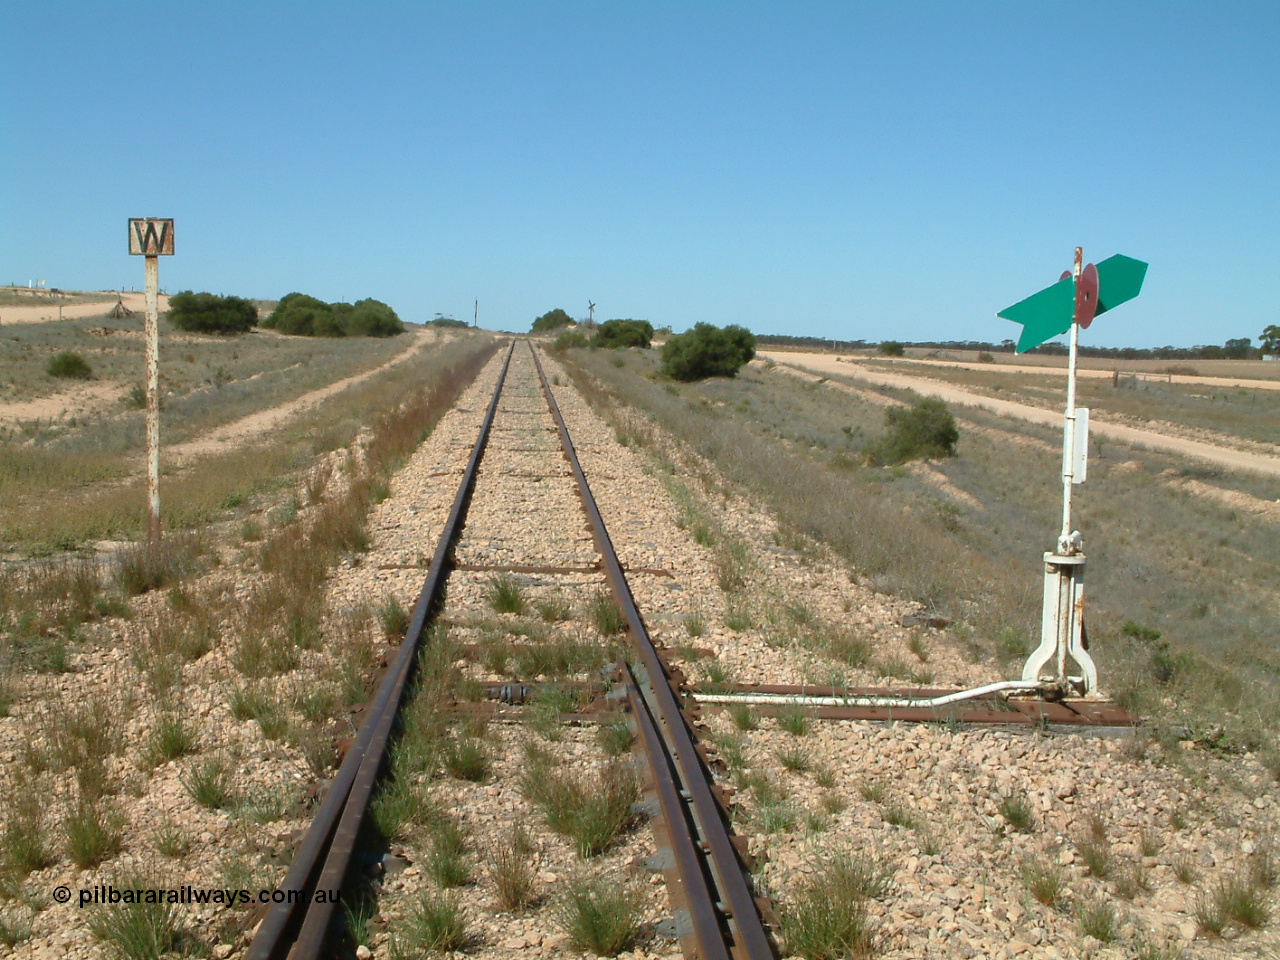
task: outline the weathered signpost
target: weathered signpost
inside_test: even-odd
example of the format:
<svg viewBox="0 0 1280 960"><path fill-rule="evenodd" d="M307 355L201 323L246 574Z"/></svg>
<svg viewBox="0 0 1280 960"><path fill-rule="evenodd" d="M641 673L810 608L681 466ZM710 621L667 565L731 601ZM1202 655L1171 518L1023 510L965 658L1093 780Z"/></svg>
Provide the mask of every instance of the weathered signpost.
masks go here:
<svg viewBox="0 0 1280 960"><path fill-rule="evenodd" d="M161 538L159 483L158 309L158 256L174 254L174 238L173 219L147 218L130 218L129 223L129 254L145 256L145 329L147 376L146 399L146 431L148 466L148 544L156 544Z"/></svg>
<svg viewBox="0 0 1280 960"><path fill-rule="evenodd" d="M1079 329L1087 329L1095 316L1139 295L1148 264L1119 254L1097 264L1082 265L1082 248L1076 247L1074 271L1065 272L1057 283L997 313L1001 317L1024 325L1016 350L1019 354L1070 330L1067 396L1065 412L1062 470L1063 488L1063 522L1055 551L1046 552L1041 643L1028 659L1022 673L1023 680L1055 682L1063 692L1093 693L1097 690L1097 669L1087 651L1083 619L1083 578L1085 563L1081 533L1071 530L1072 486L1086 479L1088 440L1088 409L1075 407L1076 377ZM1079 666L1082 676L1068 676L1068 658Z"/></svg>

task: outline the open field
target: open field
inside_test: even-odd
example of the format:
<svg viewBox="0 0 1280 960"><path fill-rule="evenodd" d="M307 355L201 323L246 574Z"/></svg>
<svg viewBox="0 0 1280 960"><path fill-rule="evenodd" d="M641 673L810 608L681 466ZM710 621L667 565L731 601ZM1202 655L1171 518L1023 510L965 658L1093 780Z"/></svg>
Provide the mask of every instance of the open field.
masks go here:
<svg viewBox="0 0 1280 960"><path fill-rule="evenodd" d="M1172 383L1210 383L1216 385L1237 385L1237 380L1250 387L1252 381L1266 381L1255 385L1263 389L1280 388L1280 362L1258 360L1198 360L1120 359L1080 356L1077 369L1085 377L1096 378L1111 377L1114 372L1143 374ZM875 351L851 354L841 351L815 351L809 347L770 345L762 345L762 351L795 353L818 352L825 356L841 356L851 360L875 360L890 363L915 363L933 366L1023 372L1066 377L1067 357L1049 354L1019 354L1001 351L991 352L957 349L941 349L907 346L901 358L886 357ZM978 359L985 352L989 360Z"/></svg>
<svg viewBox="0 0 1280 960"><path fill-rule="evenodd" d="M253 490L280 483L307 457L350 442L349 436L373 411L360 405L384 401L441 354L452 356L445 336L411 327L407 334L384 340L287 337L262 330L231 339L161 332L161 383L162 495L168 503L167 522L181 528L217 515L221 501L237 501ZM0 337L0 368L13 372L6 382L10 396L54 390L64 391L6 405L18 419L0 423L0 479L6 493L0 509L0 539L10 551L63 549L94 540L128 538L136 533L144 481L145 423L135 393L144 365L140 319L107 322L98 318L21 327ZM102 379L68 389L42 371L48 356L69 346L82 354ZM272 428L282 428L284 439L246 450L240 445ZM386 374L331 395L336 386L381 368ZM26 420L33 403L57 406L58 412ZM88 390L94 401L66 409L60 397L80 398ZM212 457L197 470L182 468L198 456Z"/></svg>
<svg viewBox="0 0 1280 960"><path fill-rule="evenodd" d="M1096 381L1088 386L1078 386L1079 404L1097 411L1091 418L1091 435L1099 439L1143 445L1181 456L1193 457L1215 465L1273 476L1280 475L1280 450L1269 414L1280 409L1280 393L1252 393L1242 388L1206 394L1173 387L1165 389L1183 391L1164 405L1149 395L1152 384L1128 384L1125 389L1097 386ZM1035 379L1010 382L989 374L953 371L951 376L928 376L906 371L903 367L849 362L818 354L779 353L763 355L766 361L771 359L818 374L867 385L905 389L940 398L949 403L982 408L999 414L1049 425L1060 424L1065 393L1054 402L1052 387ZM1165 413L1165 419L1153 420L1137 414ZM967 380L981 381L973 386Z"/></svg>
<svg viewBox="0 0 1280 960"><path fill-rule="evenodd" d="M884 403L910 396L904 391L872 392L875 399L752 366L733 379L662 385L646 377L654 368L653 354L630 350L619 368L606 351L578 351L572 357L625 402L644 411L776 512L790 529L830 545L882 589L918 600L950 617L979 656L1000 656L1013 670L1039 632L1041 553L1052 546L1061 520L1060 430L964 408L958 457L912 468L866 468L860 458L862 447L883 430ZM1163 453L1107 443L1091 464L1089 482L1077 490L1075 517L1089 555L1088 626L1107 690L1140 709L1201 730L1225 723L1247 745L1262 746L1280 730L1280 661L1274 644L1280 563L1275 527L1254 515L1191 493L1177 481L1186 477L1270 501L1280 495L1274 480L1233 478ZM1121 634L1128 621L1159 631L1172 652L1190 657L1184 677L1154 681L1150 665L1163 654Z"/></svg>
<svg viewBox="0 0 1280 960"><path fill-rule="evenodd" d="M353 734L381 666L392 661L500 365L490 336L463 332L402 354L331 395L258 406L249 443L241 419L224 424L232 449L192 457L164 477L169 546L159 567L107 540L138 535L142 491L135 474L94 475L94 461L59 454L41 462L55 495L0 513L10 548L26 554L79 545L100 549L0 570L0 956L97 960L121 943L105 908L54 904L43 890L138 882L267 889L278 886ZM1105 689L1150 722L1131 736L1099 738L975 726L831 720L784 708L706 710L693 726L758 882L782 919L779 956L826 957L804 922L806 903L839 904L858 933L851 957L1093 960L1266 957L1280 945L1274 922L1280 667L1272 643L1280 569L1275 520L1244 509L1276 481L1225 476L1160 453L1104 443L1077 500L1088 556L1088 627ZM1039 619L1039 555L1058 531L1057 430L972 408L961 408L959 457L892 468L865 467L861 455L908 392L751 365L734 378L679 385L656 378L653 351L571 350L543 361L649 632L687 679L686 698L744 683L958 689L1016 673ZM527 352L513 364L440 609L370 816L380 871L362 871L337 922L343 951L382 960L456 949L477 960L582 957L624 949L632 960L674 960L680 947L654 927L672 912L661 837L635 805L640 747L616 714L567 716L608 687L598 670L631 643L608 593ZM244 958L260 912L190 907L154 921L174 955ZM623 894L616 947L595 946L573 927L573 896ZM490 715L481 699L498 684L531 685L533 699Z"/></svg>
<svg viewBox="0 0 1280 960"><path fill-rule="evenodd" d="M0 288L0 326L28 324L105 315L120 299L128 309L141 313L145 308L145 294L137 291L102 291L86 292L64 291L29 291L24 288ZM160 294L158 298L159 308L163 313L168 307L168 295Z"/></svg>

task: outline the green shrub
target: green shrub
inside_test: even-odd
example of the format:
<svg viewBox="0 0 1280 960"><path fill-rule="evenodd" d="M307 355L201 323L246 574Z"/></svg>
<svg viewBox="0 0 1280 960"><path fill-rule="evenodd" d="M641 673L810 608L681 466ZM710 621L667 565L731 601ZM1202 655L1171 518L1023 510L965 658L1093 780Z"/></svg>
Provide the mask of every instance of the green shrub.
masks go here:
<svg viewBox="0 0 1280 960"><path fill-rule="evenodd" d="M356 301L354 305L334 304L333 309L347 336L359 336L384 338L394 336L404 332L404 326L397 313L388 305L371 297Z"/></svg>
<svg viewBox="0 0 1280 960"><path fill-rule="evenodd" d="M739 325L729 325L722 329L706 323L697 323L692 330L669 338L662 348L662 373L675 380L694 381L716 376L733 377L740 367L750 361L755 355L756 338L749 331Z"/></svg>
<svg viewBox="0 0 1280 960"><path fill-rule="evenodd" d="M649 348L653 333L653 327L648 321L627 319L610 319L601 324L591 342L592 346L607 348L637 347Z"/></svg>
<svg viewBox="0 0 1280 960"><path fill-rule="evenodd" d="M921 458L937 458L953 456L959 436L954 418L941 400L934 398L921 398L908 408L894 407L886 410L886 433L867 447L867 458L872 464L893 465Z"/></svg>
<svg viewBox="0 0 1280 960"><path fill-rule="evenodd" d="M178 329L189 332L231 335L245 333L258 324L257 308L252 301L233 296L220 296L205 292L183 291L170 297L168 319Z"/></svg>
<svg viewBox="0 0 1280 960"><path fill-rule="evenodd" d="M358 300L354 305L342 303L329 304L304 294L290 293L280 300L273 313L262 322L263 327L291 335L337 337L353 336L388 337L403 332L404 327L394 310L381 301L370 299Z"/></svg>
<svg viewBox="0 0 1280 960"><path fill-rule="evenodd" d="M902 357L904 354L904 344L897 341L883 341L877 346L880 353L886 356L897 357Z"/></svg>
<svg viewBox="0 0 1280 960"><path fill-rule="evenodd" d="M46 368L47 375L55 377L86 380L92 378L93 374L91 367L79 354L69 351L63 351L52 357Z"/></svg>
<svg viewBox="0 0 1280 960"><path fill-rule="evenodd" d="M554 342L553 348L557 350L563 350L571 348L586 348L589 344L588 337L583 332L576 330L568 330L561 333Z"/></svg>
<svg viewBox="0 0 1280 960"><path fill-rule="evenodd" d="M563 326L571 325L575 322L562 308L555 308L542 315L534 320L530 332L537 333L549 332Z"/></svg>

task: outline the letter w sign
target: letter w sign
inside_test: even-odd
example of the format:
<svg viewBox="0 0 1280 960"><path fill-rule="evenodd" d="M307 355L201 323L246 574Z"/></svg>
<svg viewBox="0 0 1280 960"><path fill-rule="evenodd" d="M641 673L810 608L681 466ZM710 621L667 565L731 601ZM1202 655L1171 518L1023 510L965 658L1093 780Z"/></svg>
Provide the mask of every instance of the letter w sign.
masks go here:
<svg viewBox="0 0 1280 960"><path fill-rule="evenodd" d="M129 254L134 255L157 256L155 255L174 255L174 234L173 219L145 218L131 218L129 222Z"/></svg>

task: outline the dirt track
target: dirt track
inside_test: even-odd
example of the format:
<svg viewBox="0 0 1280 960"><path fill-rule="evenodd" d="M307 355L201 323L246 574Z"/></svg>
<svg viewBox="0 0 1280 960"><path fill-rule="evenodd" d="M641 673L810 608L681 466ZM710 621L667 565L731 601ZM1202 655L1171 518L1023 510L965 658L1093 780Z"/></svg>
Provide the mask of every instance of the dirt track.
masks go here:
<svg viewBox="0 0 1280 960"><path fill-rule="evenodd" d="M51 302L0 307L0 327L16 324L26 324L96 316L105 314L114 307L114 299L105 299L97 301L63 304L59 314L59 304ZM145 311L145 294L140 292L129 292L121 295L125 306L140 315ZM158 308L161 313L167 311L169 297L161 294L158 299ZM115 296L109 292L104 297Z"/></svg>
<svg viewBox="0 0 1280 960"><path fill-rule="evenodd" d="M252 440L326 399L409 359L427 344L439 344L442 335L425 330L409 333L414 340L407 348L387 362L363 373L343 379L309 392L287 403L258 412L221 426L188 442L168 448L164 455L180 462L191 458L226 452Z"/></svg>
<svg viewBox="0 0 1280 960"><path fill-rule="evenodd" d="M941 367L1002 373L1059 376L1065 379L1067 371L1065 364L1061 366L1002 363L986 363L957 360L943 360L912 357L902 358L890 358L876 357L877 362L931 365ZM1176 374L1165 374L1134 370L1122 369L1121 374L1139 374L1149 379L1156 379L1173 384L1231 388L1238 387L1271 390L1280 390L1280 379L1267 379L1252 377L1229 377ZM1080 378L1109 379L1114 376L1114 370L1082 366L1077 367L1077 374ZM848 364L867 359L862 357L844 357L841 362ZM790 356L817 357L821 354L790 354Z"/></svg>
<svg viewBox="0 0 1280 960"><path fill-rule="evenodd" d="M761 352L760 356L780 364L793 366L824 375L845 377L878 385L912 390L925 396L937 397L947 402L984 409L999 414L1053 427L1061 427L1062 413L1013 402L982 396L951 385L923 378L871 369L864 365L840 361L834 355L769 352ZM1253 454L1199 441L1175 437L1094 419L1090 424L1090 432L1120 442L1204 461L1231 469L1280 476L1280 458Z"/></svg>

